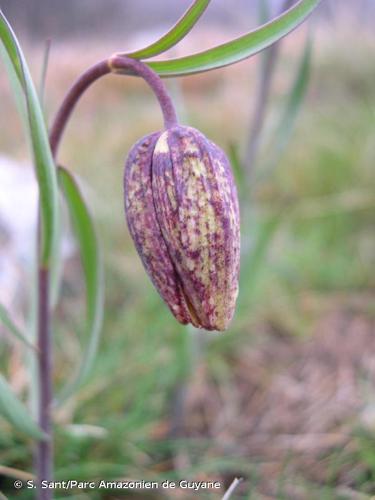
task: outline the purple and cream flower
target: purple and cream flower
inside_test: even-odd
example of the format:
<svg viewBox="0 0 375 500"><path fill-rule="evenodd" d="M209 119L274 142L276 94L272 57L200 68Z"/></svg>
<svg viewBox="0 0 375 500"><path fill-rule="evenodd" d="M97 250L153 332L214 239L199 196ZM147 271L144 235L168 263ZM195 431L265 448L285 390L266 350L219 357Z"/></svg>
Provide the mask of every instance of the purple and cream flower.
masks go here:
<svg viewBox="0 0 375 500"><path fill-rule="evenodd" d="M194 128L176 125L164 131L146 136L133 147L126 162L124 183L126 216L130 232L145 268L157 290L179 322L210 330L225 330L233 317L238 290L240 248L239 209L236 189L229 162L222 150Z"/></svg>

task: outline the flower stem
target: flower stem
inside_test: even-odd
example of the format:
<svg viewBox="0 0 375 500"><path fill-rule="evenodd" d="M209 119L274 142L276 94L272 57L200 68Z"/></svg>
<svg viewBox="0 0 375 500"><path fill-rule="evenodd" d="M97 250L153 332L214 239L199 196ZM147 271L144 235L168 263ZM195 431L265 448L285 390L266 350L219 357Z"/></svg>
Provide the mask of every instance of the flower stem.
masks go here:
<svg viewBox="0 0 375 500"><path fill-rule="evenodd" d="M77 103L86 90L97 80L103 76L110 73L119 74L136 75L142 77L148 84L153 91L157 98L161 107L164 119L165 128L169 128L177 124L177 116L171 99L160 77L144 63L126 56L114 55L108 59L98 62L83 73L76 81L69 90L64 99L56 115L50 131L50 143L53 156L56 158L60 142L67 123Z"/></svg>
<svg viewBox="0 0 375 500"><path fill-rule="evenodd" d="M148 84L153 91L159 102L164 116L165 128L169 128L175 126L178 122L175 109L171 99L161 78L143 62L127 57L119 55L114 55L109 59L109 64L113 73L124 74L132 74L142 77Z"/></svg>
<svg viewBox="0 0 375 500"><path fill-rule="evenodd" d="M50 500L52 496L50 489L42 489L39 483L43 480L51 481L53 468L53 451L51 418L52 392L52 344L50 328L49 280L49 269L39 265L38 276L38 334L37 343L39 351L38 364L39 399L38 408L38 419L40 427L50 439L38 442L36 460L39 491L38 500ZM164 118L165 128L169 128L177 124L177 116L172 102L162 81L158 75L145 64L140 61L125 56L115 55L108 59L100 61L85 71L76 81L68 91L57 113L50 130L49 140L53 157L56 161L59 146L68 121L77 103L86 90L97 80L103 76L109 73L135 75L142 77L152 89L160 104ZM40 230L38 236L40 242Z"/></svg>
<svg viewBox="0 0 375 500"><path fill-rule="evenodd" d="M106 74L110 73L110 69L107 60L97 63L84 72L76 81L69 90L64 99L57 113L50 131L49 140L52 153L54 158L56 158L59 145L66 125L79 99L90 85L98 79Z"/></svg>

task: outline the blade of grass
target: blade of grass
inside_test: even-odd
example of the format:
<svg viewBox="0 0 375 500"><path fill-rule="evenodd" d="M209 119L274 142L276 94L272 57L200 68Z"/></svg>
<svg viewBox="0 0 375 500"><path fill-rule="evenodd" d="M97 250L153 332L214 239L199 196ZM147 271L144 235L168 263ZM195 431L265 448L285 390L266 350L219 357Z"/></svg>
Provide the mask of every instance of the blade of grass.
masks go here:
<svg viewBox="0 0 375 500"><path fill-rule="evenodd" d="M271 15L271 11L270 7L269 0L258 0L258 16L260 24L264 24L270 19Z"/></svg>
<svg viewBox="0 0 375 500"><path fill-rule="evenodd" d="M63 167L58 168L59 181L67 203L80 249L81 259L85 280L86 290L87 312L87 343L84 351L81 357L82 360L76 376L73 381L67 384L58 398L59 403L63 402L77 390L85 381L92 367L97 352L103 316L104 306L104 291L103 274L98 244L92 219L81 194L79 187L71 174Z"/></svg>
<svg viewBox="0 0 375 500"><path fill-rule="evenodd" d="M262 65L260 70L259 79L256 92L255 106L248 138L246 150L246 155L243 161L247 174L249 184L255 167L257 156L260 144L270 96L272 84L276 66L278 60L281 43L280 41L273 44L270 48L263 52ZM281 9L280 14L290 8L294 0L284 0ZM263 15L269 15L269 12L264 12Z"/></svg>
<svg viewBox="0 0 375 500"><path fill-rule="evenodd" d="M296 119L301 108L308 86L310 74L312 53L312 41L311 36L308 36L306 42L301 59L298 70L286 103L285 108L280 120L276 135L276 147L275 149L278 153L280 155L288 142L294 127Z"/></svg>
<svg viewBox="0 0 375 500"><path fill-rule="evenodd" d="M40 192L41 222L42 231L41 236L40 260L42 265L48 266L52 252L55 233L55 228L58 215L58 195L56 171L49 144L48 135L41 107L28 67L17 39L12 29L1 10L0 11L0 38L7 52L12 65L26 97L29 131L33 152L35 169Z"/></svg>
<svg viewBox="0 0 375 500"><path fill-rule="evenodd" d="M39 87L39 98L42 106L42 108L44 104L45 90L46 80L48 67L50 51L51 47L51 39L47 39L45 43L45 47L44 51L43 58L41 73Z"/></svg>
<svg viewBox="0 0 375 500"><path fill-rule="evenodd" d="M153 62L147 61L150 67L162 77L171 77L198 73L226 66L235 63L251 56L268 47L288 34L304 21L314 10L322 0L300 0L297 4L273 20L257 29L237 38L208 50L180 58Z"/></svg>
<svg viewBox="0 0 375 500"><path fill-rule="evenodd" d="M245 195L247 190L246 187L246 183L245 174L239 151L239 145L235 143L231 142L228 147L228 155L236 183L240 200Z"/></svg>
<svg viewBox="0 0 375 500"><path fill-rule="evenodd" d="M62 256L62 249L63 227L62 229L63 222L61 216L57 218L55 229L55 235L52 254L51 257L51 262L50 269L51 267L50 278L50 302L51 310L53 311L58 303L60 292L64 264Z"/></svg>
<svg viewBox="0 0 375 500"><path fill-rule="evenodd" d="M211 0L195 0L173 27L159 39L155 42L140 50L121 54L138 59L150 58L162 53L174 46L187 35L197 22L207 7Z"/></svg>
<svg viewBox="0 0 375 500"><path fill-rule="evenodd" d="M21 331L14 323L5 307L0 303L0 319L10 333L12 333L15 338L20 341L29 348L35 349L35 347L32 343Z"/></svg>
<svg viewBox="0 0 375 500"><path fill-rule="evenodd" d="M61 257L62 245L62 222L59 216L56 222L54 244L51 257L50 290L50 303L52 311L56 306L59 298L62 274L63 270L63 261ZM42 107L44 108L45 91L49 59L52 44L51 39L46 39L41 72L39 87L39 96ZM46 115L45 109L44 114Z"/></svg>
<svg viewBox="0 0 375 500"><path fill-rule="evenodd" d="M25 97L21 83L18 78L18 77L11 60L4 46L0 42L0 54L5 66L12 90L13 94L14 101L18 112L21 119L23 128L26 136L28 129L28 121L26 103Z"/></svg>
<svg viewBox="0 0 375 500"><path fill-rule="evenodd" d="M312 40L310 35L308 35L296 75L294 79L283 110L280 117L276 130L272 139L272 154L271 158L264 166L259 175L259 179L267 177L280 161L280 159L288 144L292 135L298 115L302 106L308 87L310 76L312 53Z"/></svg>
<svg viewBox="0 0 375 500"><path fill-rule="evenodd" d="M278 215L274 216L271 216L263 222L257 223L259 224L258 229L255 235L255 242L252 248L247 252L241 255L241 273L240 288L241 292L237 309L238 311L249 307L249 300L251 297L255 288L258 276L265 262L268 250L281 223L282 219L282 215Z"/></svg>
<svg viewBox="0 0 375 500"><path fill-rule="evenodd" d="M26 322L26 332L29 339L35 346L37 341L38 317L38 281L37 277L38 259L36 244L33 249L33 254L31 264L28 270L28 281L30 284L28 292L28 308ZM29 383L28 406L30 407L32 415L36 421L38 417L38 402L39 394L38 371L38 356L25 356L25 362L27 367Z"/></svg>
<svg viewBox="0 0 375 500"><path fill-rule="evenodd" d="M20 400L16 397L11 388L3 376L0 374L0 414L11 424L20 431L32 438L35 438L39 440L44 440L45 436L31 417L28 410Z"/></svg>

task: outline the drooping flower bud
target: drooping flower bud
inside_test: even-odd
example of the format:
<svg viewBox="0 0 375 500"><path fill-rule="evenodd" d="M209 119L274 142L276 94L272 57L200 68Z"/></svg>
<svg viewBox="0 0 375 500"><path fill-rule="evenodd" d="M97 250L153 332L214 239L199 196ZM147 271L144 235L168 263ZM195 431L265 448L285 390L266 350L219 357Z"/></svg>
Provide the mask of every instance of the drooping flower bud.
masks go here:
<svg viewBox="0 0 375 500"><path fill-rule="evenodd" d="M238 290L240 247L239 212L237 194L229 162L222 150L193 128L176 125L164 131L147 136L139 141L132 149L126 164L124 186L126 216L130 232L145 268L156 288L179 322L211 330L225 330L233 316Z"/></svg>

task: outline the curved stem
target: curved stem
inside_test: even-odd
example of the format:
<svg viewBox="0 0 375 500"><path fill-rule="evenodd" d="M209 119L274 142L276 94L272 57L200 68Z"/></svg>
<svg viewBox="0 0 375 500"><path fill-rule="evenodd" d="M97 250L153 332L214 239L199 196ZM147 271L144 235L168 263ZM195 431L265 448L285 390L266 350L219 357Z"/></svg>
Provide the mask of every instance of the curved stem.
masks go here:
<svg viewBox="0 0 375 500"><path fill-rule="evenodd" d="M52 125L50 132L50 144L52 152L54 158L56 158L59 145L64 131L68 121L78 101L91 84L103 76L109 73L135 75L142 77L149 85L155 94L161 107L164 119L165 128L169 128L177 124L177 116L171 99L160 77L145 64L140 61L125 56L115 55L110 58L97 63L84 72L76 81L72 86L66 95L57 113Z"/></svg>
<svg viewBox="0 0 375 500"><path fill-rule="evenodd" d="M136 75L142 77L148 84L156 95L163 113L165 128L169 128L177 124L177 117L173 104L161 79L156 73L143 63L134 59L125 56L115 55L108 59L98 62L83 73L72 86L66 95L56 115L51 128L49 138L53 158L56 159L59 145L68 121L79 99L94 82L108 73ZM37 448L37 475L38 481L52 479L53 454L51 424L52 380L52 351L50 325L49 286L49 269L39 265L38 282L38 346L40 351L38 359L39 399L38 413L40 426L49 437L48 441L39 441ZM39 489L38 496L39 500L50 500L52 496L50 489Z"/></svg>
<svg viewBox="0 0 375 500"><path fill-rule="evenodd" d="M164 118L165 128L169 128L175 126L178 122L175 109L171 99L161 78L143 62L127 57L119 55L115 55L110 58L109 62L112 72L119 74L132 74L142 77L150 86L158 100L163 113Z"/></svg>
<svg viewBox="0 0 375 500"><path fill-rule="evenodd" d="M51 150L54 158L56 158L57 152L61 138L67 123L80 97L90 85L98 79L111 71L107 60L97 63L84 72L76 81L69 90L64 99L56 115L51 128L49 138Z"/></svg>

